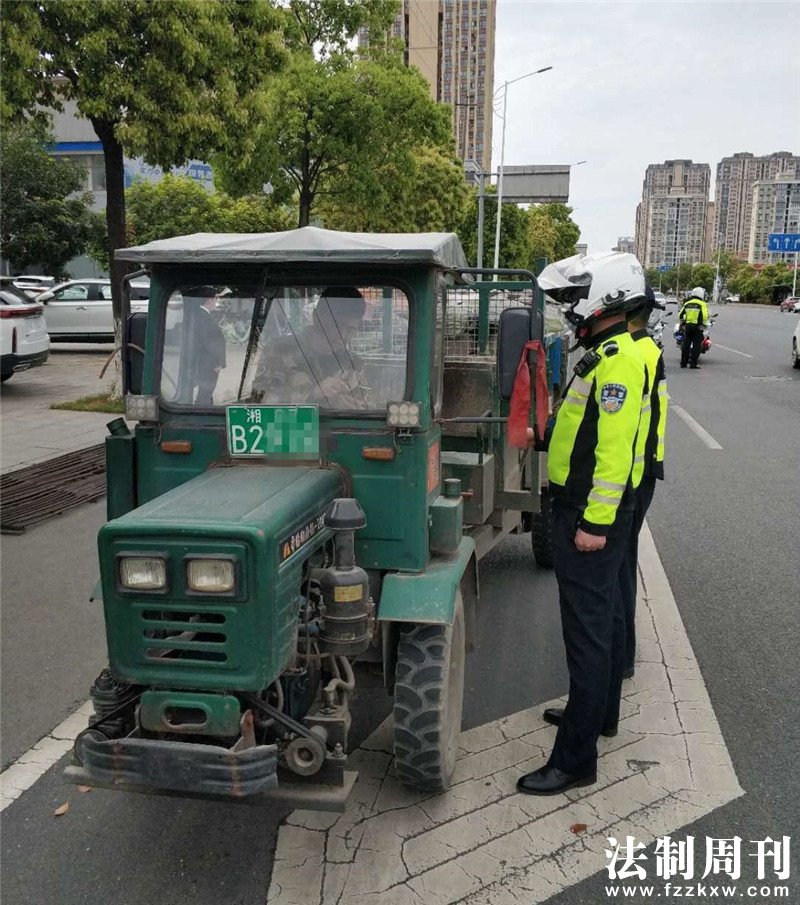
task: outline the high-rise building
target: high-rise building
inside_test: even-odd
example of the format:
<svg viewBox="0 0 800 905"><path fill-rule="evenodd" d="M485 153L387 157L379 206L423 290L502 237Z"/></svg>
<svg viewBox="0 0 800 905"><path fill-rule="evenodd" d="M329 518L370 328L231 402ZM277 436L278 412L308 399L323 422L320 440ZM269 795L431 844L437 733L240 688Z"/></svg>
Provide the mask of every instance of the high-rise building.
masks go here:
<svg viewBox="0 0 800 905"><path fill-rule="evenodd" d="M634 237L626 236L620 236L613 251L635 254L636 252L636 245Z"/></svg>
<svg viewBox="0 0 800 905"><path fill-rule="evenodd" d="M458 156L463 160L475 159L487 173L491 168L492 129L496 19L496 0L403 0L403 8L392 27L392 34L404 42L406 63L417 67L428 82L432 98L453 106L453 128ZM363 32L359 36L360 45L368 39Z"/></svg>
<svg viewBox="0 0 800 905"><path fill-rule="evenodd" d="M785 254L770 252L768 248L768 237L770 233L800 233L800 175L781 174L769 180L759 180L752 187L752 208L748 254L748 261L753 264L761 264L772 263L782 259L794 260L794 253Z"/></svg>
<svg viewBox="0 0 800 905"><path fill-rule="evenodd" d="M645 267L665 265L671 267L684 262L693 263L704 261L706 241L706 221L710 182L710 165L703 163L695 163L690 160L668 160L661 164L652 164L647 167L643 184L642 200L637 208L635 245L637 256Z"/></svg>
<svg viewBox="0 0 800 905"><path fill-rule="evenodd" d="M741 258L748 256L751 236L751 217L754 197L753 188L756 181L769 181L782 174L800 175L800 158L785 150L771 154L757 157L748 152L740 152L724 158L717 164L716 172L714 250L719 247Z"/></svg>
<svg viewBox="0 0 800 905"><path fill-rule="evenodd" d="M714 239L716 222L715 218L716 202L709 202L707 206L706 215L705 242L705 260L708 261L715 259L716 251L716 244Z"/></svg>

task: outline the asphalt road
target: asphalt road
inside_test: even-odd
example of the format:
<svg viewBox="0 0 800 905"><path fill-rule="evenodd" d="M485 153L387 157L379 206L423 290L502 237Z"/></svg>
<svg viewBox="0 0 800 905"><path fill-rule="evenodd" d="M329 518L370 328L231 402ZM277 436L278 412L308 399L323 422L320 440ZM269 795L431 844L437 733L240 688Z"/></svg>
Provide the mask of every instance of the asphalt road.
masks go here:
<svg viewBox="0 0 800 905"><path fill-rule="evenodd" d="M766 309L723 307L712 335L715 344L699 371L677 370L677 351L670 342L666 351L671 397L723 447L713 451L673 413L668 424L668 474L648 518L745 795L684 831L699 836L760 838L790 835L800 840L800 784L795 765L800 754L800 671L798 667L798 511L800 507L800 372L789 367L789 341L798 317ZM94 790L84 795L62 781L58 764L3 813L2 886L5 903L149 903L154 897L172 903L264 903L279 816L240 806L144 798ZM65 565L90 588L95 574L92 546L85 538L102 515L86 509L3 541L3 755L12 758L68 714L96 673L104 642L101 622L75 584L63 582ZM566 692L566 677L553 577L532 565L528 535L505 541L482 563L478 650L469 655L465 727L475 726ZM354 741L364 737L389 711L390 703L373 671L360 672L360 717L354 727ZM599 874L552 899L560 905L606 901ZM70 813L55 819L53 808L69 800ZM9 596L8 568L15 584Z"/></svg>

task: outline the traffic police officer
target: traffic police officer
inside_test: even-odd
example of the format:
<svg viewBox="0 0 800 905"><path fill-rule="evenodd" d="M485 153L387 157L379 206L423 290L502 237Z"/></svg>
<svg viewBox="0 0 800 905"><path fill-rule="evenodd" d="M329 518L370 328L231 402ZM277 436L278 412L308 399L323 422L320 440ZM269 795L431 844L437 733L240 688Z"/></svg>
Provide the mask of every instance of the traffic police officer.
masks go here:
<svg viewBox="0 0 800 905"><path fill-rule="evenodd" d="M651 287L646 286L646 302L628 317L628 328L632 338L644 358L650 391L644 405L645 413L649 408L649 428L646 433L640 429L638 443L644 454L643 475L636 491L628 553L620 570L620 585L626 620L625 678L633 677L635 658L635 617L639 536L645 516L652 501L657 480L664 480L665 432L668 400L665 367L663 353L648 333L648 322L653 311L658 305Z"/></svg>
<svg viewBox="0 0 800 905"><path fill-rule="evenodd" d="M517 789L528 794L553 794L596 781L597 742L598 734L613 735L617 733L624 657L625 618L619 588L619 572L628 547L635 489L643 469L644 455L636 449L645 396L650 397L643 358L626 327L626 313L641 304L646 291L642 267L633 255L610 252L581 258L576 256L548 266L539 277L539 285L550 297L567 306L564 311L586 353L578 364L557 414L548 451L549 486L553 502L554 567L559 586L562 627L570 678L569 697L565 711L547 711L544 718L560 727L547 765L520 778Z"/></svg>
<svg viewBox="0 0 800 905"><path fill-rule="evenodd" d="M703 329L709 322L709 315L706 300L706 291L701 287L694 287L679 311L679 319L683 326L683 338L680 364L681 368L685 368L689 362L692 369L699 368L699 357L701 353L703 338Z"/></svg>

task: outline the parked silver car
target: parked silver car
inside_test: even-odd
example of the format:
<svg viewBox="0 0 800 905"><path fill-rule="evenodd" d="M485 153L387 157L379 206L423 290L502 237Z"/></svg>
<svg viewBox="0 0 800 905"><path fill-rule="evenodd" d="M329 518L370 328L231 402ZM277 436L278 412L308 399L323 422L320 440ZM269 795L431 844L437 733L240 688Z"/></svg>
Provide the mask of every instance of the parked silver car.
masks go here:
<svg viewBox="0 0 800 905"><path fill-rule="evenodd" d="M110 279L82 279L67 281L38 296L37 300L45 305L45 314L48 332L52 341L59 342L67 341L102 342L113 341L114 333ZM131 313L147 311L149 295L149 279L140 279L131 282Z"/></svg>

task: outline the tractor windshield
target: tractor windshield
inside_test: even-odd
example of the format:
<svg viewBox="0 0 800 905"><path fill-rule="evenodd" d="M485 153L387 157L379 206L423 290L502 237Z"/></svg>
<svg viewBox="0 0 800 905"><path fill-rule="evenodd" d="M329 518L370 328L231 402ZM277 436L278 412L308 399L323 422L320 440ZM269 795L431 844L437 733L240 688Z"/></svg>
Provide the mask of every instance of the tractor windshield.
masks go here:
<svg viewBox="0 0 800 905"><path fill-rule="evenodd" d="M384 411L388 402L405 398L409 313L408 299L400 289L378 285L295 286L267 287L260 296L255 286L185 285L173 291L167 306L160 388L161 399L168 404L208 409L240 401L269 404L314 404L328 410Z"/></svg>

